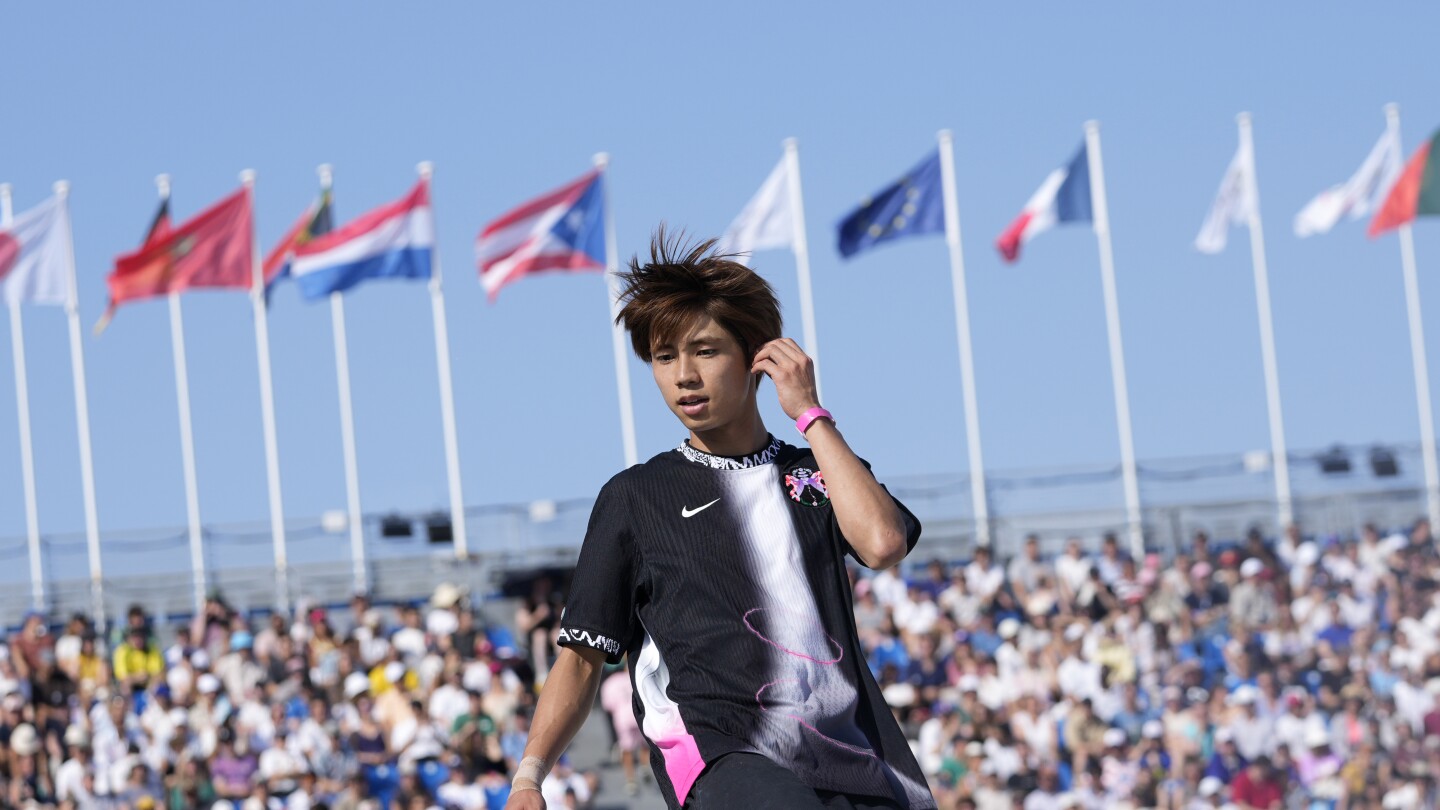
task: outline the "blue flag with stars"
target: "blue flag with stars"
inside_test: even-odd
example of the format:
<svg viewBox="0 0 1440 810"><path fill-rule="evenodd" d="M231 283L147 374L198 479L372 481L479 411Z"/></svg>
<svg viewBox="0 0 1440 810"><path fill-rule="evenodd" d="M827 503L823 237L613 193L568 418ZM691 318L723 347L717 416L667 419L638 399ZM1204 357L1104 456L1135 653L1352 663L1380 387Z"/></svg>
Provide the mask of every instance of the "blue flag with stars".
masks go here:
<svg viewBox="0 0 1440 810"><path fill-rule="evenodd" d="M864 202L841 221L838 227L838 249L847 258L877 245L894 239L932 233L943 233L945 227L940 156L938 148L899 179Z"/></svg>

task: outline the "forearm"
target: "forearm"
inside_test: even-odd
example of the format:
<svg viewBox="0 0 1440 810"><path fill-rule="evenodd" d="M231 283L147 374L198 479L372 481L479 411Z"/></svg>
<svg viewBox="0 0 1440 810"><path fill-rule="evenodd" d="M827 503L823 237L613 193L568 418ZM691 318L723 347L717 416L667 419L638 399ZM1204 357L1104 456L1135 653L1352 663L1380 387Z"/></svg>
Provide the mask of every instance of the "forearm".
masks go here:
<svg viewBox="0 0 1440 810"><path fill-rule="evenodd" d="M864 563L874 569L888 568L899 562L908 551L905 526L901 513L894 500L876 480L870 471L848 445L832 421L820 418L810 426L805 435L818 464L824 475L825 486L841 532Z"/></svg>
<svg viewBox="0 0 1440 810"><path fill-rule="evenodd" d="M547 773L583 725L593 706L601 677L605 655L602 651L564 647L548 675L539 699L526 744L523 758L539 757Z"/></svg>

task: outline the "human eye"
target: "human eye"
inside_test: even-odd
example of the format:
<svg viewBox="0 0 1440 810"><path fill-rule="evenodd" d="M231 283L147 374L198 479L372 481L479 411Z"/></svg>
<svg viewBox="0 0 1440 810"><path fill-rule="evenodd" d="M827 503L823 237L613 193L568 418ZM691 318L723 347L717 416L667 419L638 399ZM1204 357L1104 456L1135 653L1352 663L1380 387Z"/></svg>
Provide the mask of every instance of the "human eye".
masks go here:
<svg viewBox="0 0 1440 810"><path fill-rule="evenodd" d="M702 348L697 351L697 356L702 357L711 357L718 354L718 350L706 347L708 348Z"/></svg>
<svg viewBox="0 0 1440 810"><path fill-rule="evenodd" d="M652 355L654 362L662 363L662 364L670 362L674 358L669 352L660 352Z"/></svg>

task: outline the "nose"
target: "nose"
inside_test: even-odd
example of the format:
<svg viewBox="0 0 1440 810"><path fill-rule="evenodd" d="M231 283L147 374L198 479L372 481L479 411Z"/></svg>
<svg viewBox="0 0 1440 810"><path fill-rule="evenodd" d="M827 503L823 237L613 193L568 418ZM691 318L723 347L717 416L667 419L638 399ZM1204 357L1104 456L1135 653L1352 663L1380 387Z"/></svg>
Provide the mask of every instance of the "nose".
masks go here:
<svg viewBox="0 0 1440 810"><path fill-rule="evenodd" d="M677 370L675 380L677 387L684 389L695 387L699 382L698 368L694 360L682 354L676 361Z"/></svg>

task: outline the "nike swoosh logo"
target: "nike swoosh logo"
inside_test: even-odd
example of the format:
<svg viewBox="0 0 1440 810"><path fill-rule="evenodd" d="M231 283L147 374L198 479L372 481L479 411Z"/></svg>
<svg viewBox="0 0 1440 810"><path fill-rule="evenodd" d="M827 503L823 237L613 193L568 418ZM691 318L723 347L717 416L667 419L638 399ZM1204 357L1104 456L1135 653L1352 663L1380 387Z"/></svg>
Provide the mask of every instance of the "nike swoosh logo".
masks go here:
<svg viewBox="0 0 1440 810"><path fill-rule="evenodd" d="M721 499L718 498L710 502L693 510L682 506L682 518L689 518L713 505Z"/></svg>

